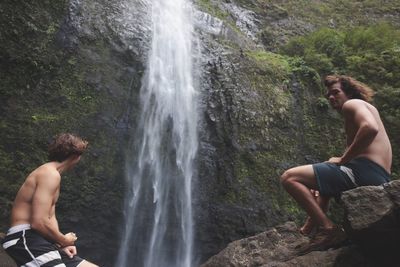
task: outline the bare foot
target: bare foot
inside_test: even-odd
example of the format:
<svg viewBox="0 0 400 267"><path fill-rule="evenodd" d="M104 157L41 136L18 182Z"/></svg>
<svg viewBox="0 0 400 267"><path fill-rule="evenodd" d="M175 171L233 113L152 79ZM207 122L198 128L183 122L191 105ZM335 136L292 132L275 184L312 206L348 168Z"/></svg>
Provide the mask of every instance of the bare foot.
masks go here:
<svg viewBox="0 0 400 267"><path fill-rule="evenodd" d="M304 224L300 229L300 233L306 236L311 234L315 226L311 218L309 217L308 216Z"/></svg>

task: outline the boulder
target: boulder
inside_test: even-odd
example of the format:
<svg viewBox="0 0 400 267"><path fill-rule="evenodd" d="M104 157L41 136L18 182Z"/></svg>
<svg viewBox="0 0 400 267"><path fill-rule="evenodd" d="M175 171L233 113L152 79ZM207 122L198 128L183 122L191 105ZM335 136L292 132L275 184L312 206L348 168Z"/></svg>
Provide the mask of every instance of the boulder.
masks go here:
<svg viewBox="0 0 400 267"><path fill-rule="evenodd" d="M369 266L362 255L352 246L336 249L331 249L327 251L315 251L302 256L297 256L296 253L310 240L299 233L297 225L293 222L287 222L287 223L277 226L255 236L232 242L222 251L218 254L212 257L200 267L254 267L258 266L263 267L272 267L323 266ZM342 265L338 265L338 263L345 263Z"/></svg>
<svg viewBox="0 0 400 267"><path fill-rule="evenodd" d="M373 261L382 263L385 262L384 266L397 266L395 262L400 262L400 258L398 254L398 246L400 238L400 180L396 180L382 186L363 186L343 193L341 198L345 211L344 228L350 240L360 248L364 254L369 256Z"/></svg>
<svg viewBox="0 0 400 267"><path fill-rule="evenodd" d="M396 180L382 186L363 186L343 193L340 202L343 206L345 211L343 225L349 239L342 247L325 251L315 251L302 256L296 255L300 248L310 240L298 232L298 226L293 222L288 222L270 229L257 235L232 242L225 249L205 262L201 267L253 267L258 266L262 267L321 266L332 266L341 267L350 266L355 267L368 266L372 267L379 266L399 266L400 262L398 251L398 243L400 239L400 181Z"/></svg>

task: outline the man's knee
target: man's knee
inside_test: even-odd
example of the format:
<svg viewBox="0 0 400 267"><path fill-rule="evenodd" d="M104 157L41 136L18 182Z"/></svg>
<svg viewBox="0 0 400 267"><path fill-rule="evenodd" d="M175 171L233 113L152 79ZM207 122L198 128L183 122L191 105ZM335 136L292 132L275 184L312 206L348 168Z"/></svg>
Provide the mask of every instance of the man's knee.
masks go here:
<svg viewBox="0 0 400 267"><path fill-rule="evenodd" d="M79 267L99 267L99 266L90 262L86 260L84 260L80 265L79 263Z"/></svg>
<svg viewBox="0 0 400 267"><path fill-rule="evenodd" d="M280 180L281 184L285 187L291 182L292 176L291 170L289 170L291 169L287 170L281 175Z"/></svg>

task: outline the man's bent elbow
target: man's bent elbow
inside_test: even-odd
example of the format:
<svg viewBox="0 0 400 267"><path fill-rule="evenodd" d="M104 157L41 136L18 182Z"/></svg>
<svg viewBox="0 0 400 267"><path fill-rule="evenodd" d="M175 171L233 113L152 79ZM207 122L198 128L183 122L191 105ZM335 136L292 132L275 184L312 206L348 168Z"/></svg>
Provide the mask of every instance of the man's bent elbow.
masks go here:
<svg viewBox="0 0 400 267"><path fill-rule="evenodd" d="M287 170L281 175L280 180L280 181L282 185L283 186L285 187L288 183L290 176L290 172L291 171Z"/></svg>

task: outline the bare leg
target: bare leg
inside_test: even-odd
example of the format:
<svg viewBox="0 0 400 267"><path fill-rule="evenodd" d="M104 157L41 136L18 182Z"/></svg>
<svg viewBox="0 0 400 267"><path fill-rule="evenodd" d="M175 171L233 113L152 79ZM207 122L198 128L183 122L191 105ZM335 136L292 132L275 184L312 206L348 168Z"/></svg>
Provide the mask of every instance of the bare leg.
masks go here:
<svg viewBox="0 0 400 267"><path fill-rule="evenodd" d="M311 234L315 227L315 223L313 222L309 216L308 215L303 225L299 230L301 234L306 235L306 236Z"/></svg>
<svg viewBox="0 0 400 267"><path fill-rule="evenodd" d="M79 264L78 267L99 267L99 266L92 263L86 260L85 260Z"/></svg>
<svg viewBox="0 0 400 267"><path fill-rule="evenodd" d="M334 226L330 219L328 218L310 190L311 189L316 190L318 189L316 180L313 169L311 165L304 165L287 170L281 177L282 184L286 190L307 213L310 217L313 222L324 229L330 229L334 227Z"/></svg>
<svg viewBox="0 0 400 267"><path fill-rule="evenodd" d="M317 202L326 215L327 211L328 213L329 206L329 202L330 198L319 195L319 192L315 190L310 190L311 192L314 196ZM308 216L304 224L300 229L300 232L304 235L308 235L313 231L316 226L316 225L309 216Z"/></svg>

